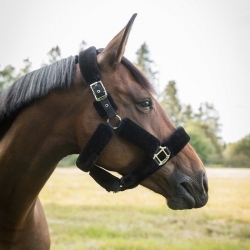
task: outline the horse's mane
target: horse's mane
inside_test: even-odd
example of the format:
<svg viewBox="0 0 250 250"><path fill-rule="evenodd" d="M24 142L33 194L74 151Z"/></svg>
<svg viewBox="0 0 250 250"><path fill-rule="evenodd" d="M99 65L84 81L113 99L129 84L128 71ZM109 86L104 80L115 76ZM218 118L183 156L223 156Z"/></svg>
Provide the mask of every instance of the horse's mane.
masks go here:
<svg viewBox="0 0 250 250"><path fill-rule="evenodd" d="M0 93L0 125L10 120L14 119L17 113L32 102L45 96L53 90L58 90L62 89L69 88L74 79L75 73L75 57L71 56L69 57L58 61L50 65L46 66L27 74L16 81L9 87L1 92Z"/></svg>
<svg viewBox="0 0 250 250"><path fill-rule="evenodd" d="M74 81L75 73L75 59L74 55L69 57L58 61L50 65L46 66L27 74L16 81L9 87L1 92L0 93L0 126L7 122L11 121L15 118L19 111L34 101L39 99L45 96L50 92L54 90L60 90L64 89L69 88ZM127 59L124 56L122 59L122 64L126 66L131 73L137 82L144 88L152 92L154 91L152 86L144 75Z"/></svg>

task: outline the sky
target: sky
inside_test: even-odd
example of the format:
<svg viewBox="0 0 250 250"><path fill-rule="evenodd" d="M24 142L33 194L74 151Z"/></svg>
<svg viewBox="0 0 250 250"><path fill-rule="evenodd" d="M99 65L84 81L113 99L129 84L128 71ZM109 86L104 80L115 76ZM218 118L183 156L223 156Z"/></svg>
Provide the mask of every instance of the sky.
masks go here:
<svg viewBox="0 0 250 250"><path fill-rule="evenodd" d="M220 135L226 143L235 142L250 134L250 96L250 0L177 0L173 1L165 0L128 0L124 1L114 0L52 0L45 0L41 1L33 0L0 0L0 70L10 63L19 70L23 65L23 59L28 58L33 63L32 68L34 70L40 67L47 59L47 52L56 45L60 47L63 57L77 54L79 50L79 45L83 39L88 45L103 48L126 24L134 12L138 13L126 49L125 56L134 63L136 57L135 53L145 41L149 48L151 57L159 74L158 90L162 91L170 80L175 80L178 91L178 96L182 104L190 104L196 111L200 104L205 102L212 103L219 114L221 126L221 131Z"/></svg>

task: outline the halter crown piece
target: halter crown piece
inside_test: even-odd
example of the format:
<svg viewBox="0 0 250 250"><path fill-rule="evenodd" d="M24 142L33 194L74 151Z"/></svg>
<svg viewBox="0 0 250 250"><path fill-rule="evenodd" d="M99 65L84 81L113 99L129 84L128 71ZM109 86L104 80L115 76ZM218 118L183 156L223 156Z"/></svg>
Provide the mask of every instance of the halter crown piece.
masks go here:
<svg viewBox="0 0 250 250"><path fill-rule="evenodd" d="M110 94L106 92L105 88L101 80L101 75L97 63L97 56L98 52L95 47L92 47L80 52L79 57L76 57L76 63L78 62L83 79L86 84L90 86L94 96L93 104L99 115L103 118L107 118L107 123L100 123L96 130L81 152L76 162L77 167L86 172L89 172L91 177L100 185L108 191L118 192L134 188L140 184L144 180L161 168L165 163L171 159L181 151L185 145L189 142L190 138L182 127L177 127L167 140L162 143L155 137L140 126L128 118L121 119L116 113L118 108ZM118 135L139 147L145 151L146 155L142 162L133 170L119 179L107 171L95 164L102 152L114 135L113 130L117 129ZM113 118L118 117L118 125L115 127L109 123L109 119Z"/></svg>

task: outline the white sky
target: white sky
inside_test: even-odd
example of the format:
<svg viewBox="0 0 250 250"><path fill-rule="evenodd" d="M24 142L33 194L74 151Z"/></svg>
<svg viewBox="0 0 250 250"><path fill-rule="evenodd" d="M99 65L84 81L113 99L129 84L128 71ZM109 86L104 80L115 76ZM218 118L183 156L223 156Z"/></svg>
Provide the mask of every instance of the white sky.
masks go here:
<svg viewBox="0 0 250 250"><path fill-rule="evenodd" d="M9 63L18 69L23 65L22 61L28 57L33 64L33 69L39 68L42 62L47 59L46 53L54 46L58 45L61 49L63 58L78 53L80 41L85 40L88 46L104 47L126 24L133 13L138 13L127 47L125 55L130 61L135 61L135 53L144 41L148 44L151 56L160 72L160 88L163 89L169 80L176 80L179 98L183 104L190 104L196 110L201 102L213 103L219 113L222 126L221 135L225 142L235 142L250 133L250 117L249 113L250 103L250 44L250 0L244 0L153 0L128 0L124 1L114 0L52 0L45 0L41 1L33 0L0 0L0 61L1 69Z"/></svg>

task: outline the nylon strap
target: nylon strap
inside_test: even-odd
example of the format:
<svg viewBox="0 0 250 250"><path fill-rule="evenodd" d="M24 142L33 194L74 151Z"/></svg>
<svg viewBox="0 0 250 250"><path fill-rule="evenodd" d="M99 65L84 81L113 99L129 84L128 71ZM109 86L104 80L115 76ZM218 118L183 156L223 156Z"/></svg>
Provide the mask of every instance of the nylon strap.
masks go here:
<svg viewBox="0 0 250 250"><path fill-rule="evenodd" d="M101 74L98 67L97 61L96 48L92 46L93 47L91 47L79 53L78 61L80 68L81 74L83 78L85 84L89 85L95 82L97 82L101 80Z"/></svg>
<svg viewBox="0 0 250 250"><path fill-rule="evenodd" d="M90 87L92 91L95 98L94 103L95 108L96 108L99 114L104 112L104 116L110 119L116 116L116 112L117 107L114 103L110 102L110 99L108 98L108 94L105 89L101 81L101 74L98 67L97 60L97 52L96 48L92 46L92 47L80 52L79 54L78 61L81 73L83 79L85 84L90 85ZM101 107L96 104L95 103L97 102L101 103Z"/></svg>

